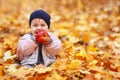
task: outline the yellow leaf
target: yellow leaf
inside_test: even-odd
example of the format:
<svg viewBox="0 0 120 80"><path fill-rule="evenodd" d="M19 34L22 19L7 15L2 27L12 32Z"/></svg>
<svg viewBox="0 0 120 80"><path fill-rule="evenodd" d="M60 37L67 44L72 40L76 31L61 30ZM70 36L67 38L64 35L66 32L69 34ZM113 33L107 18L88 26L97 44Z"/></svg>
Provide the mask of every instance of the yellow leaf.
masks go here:
<svg viewBox="0 0 120 80"><path fill-rule="evenodd" d="M88 62L90 62L94 60L94 58L91 54L87 53L86 56L87 63Z"/></svg>
<svg viewBox="0 0 120 80"><path fill-rule="evenodd" d="M11 54L11 52L9 51L5 52L4 55L3 60L5 61L10 58Z"/></svg>
<svg viewBox="0 0 120 80"><path fill-rule="evenodd" d="M69 69L76 69L80 68L80 64L81 64L80 60L72 60L70 64L68 66Z"/></svg>
<svg viewBox="0 0 120 80"><path fill-rule="evenodd" d="M120 72L117 72L109 71L109 74L116 78L120 78Z"/></svg>
<svg viewBox="0 0 120 80"><path fill-rule="evenodd" d="M32 68L22 67L18 69L14 72L9 73L9 75L14 76L15 76L20 79L21 77L22 79L26 77L27 79L26 75L27 76L34 74L34 70L33 72ZM18 76L18 74L19 74L19 75Z"/></svg>
<svg viewBox="0 0 120 80"><path fill-rule="evenodd" d="M80 57L84 57L82 58L86 57L87 54L85 50L83 48L80 52L75 54L75 56Z"/></svg>
<svg viewBox="0 0 120 80"><path fill-rule="evenodd" d="M51 76L47 77L47 79L45 80L67 80L67 78L58 74L56 71L53 71Z"/></svg>
<svg viewBox="0 0 120 80"><path fill-rule="evenodd" d="M94 60L90 62L89 65L91 66L95 66L96 65L98 61L96 60Z"/></svg>
<svg viewBox="0 0 120 80"><path fill-rule="evenodd" d="M20 68L20 65L16 64L9 64L11 65L6 65L4 66L4 70L6 74L10 74L16 71L17 71L17 67L19 66Z"/></svg>
<svg viewBox="0 0 120 80"><path fill-rule="evenodd" d="M112 80L112 75L110 75L109 70L106 74L106 79L104 80Z"/></svg>
<svg viewBox="0 0 120 80"><path fill-rule="evenodd" d="M9 59L11 59L11 60L15 58L16 58L16 53L15 55L11 55L11 51L8 51L4 53L4 55L3 60L6 61Z"/></svg>
<svg viewBox="0 0 120 80"><path fill-rule="evenodd" d="M36 72L40 74L43 73L51 72L53 69L49 67L41 67L41 65L39 65L35 67L34 70Z"/></svg>
<svg viewBox="0 0 120 80"><path fill-rule="evenodd" d="M88 46L87 50L90 51L94 52L98 50L99 49L93 46Z"/></svg>
<svg viewBox="0 0 120 80"><path fill-rule="evenodd" d="M75 34L70 33L72 34L68 34L67 37L70 43L77 43L79 41L79 37L77 36L75 36Z"/></svg>
<svg viewBox="0 0 120 80"><path fill-rule="evenodd" d="M105 75L105 72L103 67L101 66L102 67L96 66L89 66L89 68L92 72L93 71L97 72L103 75Z"/></svg>
<svg viewBox="0 0 120 80"><path fill-rule="evenodd" d="M83 5L82 1L78 0L77 2L77 6L82 9L83 7L84 9L84 3Z"/></svg>
<svg viewBox="0 0 120 80"><path fill-rule="evenodd" d="M4 56L1 50L0 51L0 58L2 58Z"/></svg>

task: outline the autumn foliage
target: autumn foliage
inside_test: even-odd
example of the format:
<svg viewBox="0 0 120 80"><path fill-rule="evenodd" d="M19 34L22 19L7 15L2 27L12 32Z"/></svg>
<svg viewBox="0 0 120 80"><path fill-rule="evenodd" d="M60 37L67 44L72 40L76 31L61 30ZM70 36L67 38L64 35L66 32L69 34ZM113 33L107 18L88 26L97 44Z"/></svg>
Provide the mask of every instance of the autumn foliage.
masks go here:
<svg viewBox="0 0 120 80"><path fill-rule="evenodd" d="M120 0L59 0L61 1L55 0L4 0L0 0L0 55L0 80L120 80ZM21 67L19 64L15 64L17 60L16 57L16 51L18 39L23 35L30 32L28 21L29 17L29 14L34 10L40 8L45 9L51 16L51 26L50 31L52 32L59 37L62 42L62 50L57 57L57 59L55 63L48 67L42 66L44 65L39 65L34 68Z"/></svg>

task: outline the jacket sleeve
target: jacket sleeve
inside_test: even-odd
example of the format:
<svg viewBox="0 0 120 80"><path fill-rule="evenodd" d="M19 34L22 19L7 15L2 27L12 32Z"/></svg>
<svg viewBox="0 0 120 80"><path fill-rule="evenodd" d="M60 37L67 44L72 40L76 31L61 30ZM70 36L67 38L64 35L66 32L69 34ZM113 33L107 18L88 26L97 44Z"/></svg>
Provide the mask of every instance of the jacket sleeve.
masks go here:
<svg viewBox="0 0 120 80"><path fill-rule="evenodd" d="M30 35L26 35L24 36L18 41L17 50L16 54L19 60L21 60L26 56L28 56L32 54L35 50L37 46L37 44L32 41L30 37Z"/></svg>
<svg viewBox="0 0 120 80"><path fill-rule="evenodd" d="M49 54L49 55L54 56L56 55L61 51L62 47L61 40L60 42L59 38L51 33L49 34L52 40L53 41L49 44L45 46L45 48Z"/></svg>

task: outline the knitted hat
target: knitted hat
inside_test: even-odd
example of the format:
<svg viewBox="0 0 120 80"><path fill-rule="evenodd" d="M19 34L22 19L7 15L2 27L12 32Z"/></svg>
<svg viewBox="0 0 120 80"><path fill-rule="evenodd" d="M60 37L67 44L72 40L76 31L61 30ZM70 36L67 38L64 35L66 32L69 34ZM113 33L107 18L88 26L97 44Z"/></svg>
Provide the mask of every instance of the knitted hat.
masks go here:
<svg viewBox="0 0 120 80"><path fill-rule="evenodd" d="M47 24L49 29L50 27L50 18L49 14L42 10L37 10L33 12L32 12L30 16L29 23L30 26L33 19L38 18L43 19Z"/></svg>

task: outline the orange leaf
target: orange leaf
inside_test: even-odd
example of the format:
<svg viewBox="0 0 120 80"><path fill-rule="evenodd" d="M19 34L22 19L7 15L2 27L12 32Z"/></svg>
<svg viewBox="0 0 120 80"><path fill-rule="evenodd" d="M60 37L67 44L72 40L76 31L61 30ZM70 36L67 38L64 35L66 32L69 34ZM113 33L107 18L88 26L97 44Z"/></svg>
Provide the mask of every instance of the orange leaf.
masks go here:
<svg viewBox="0 0 120 80"><path fill-rule="evenodd" d="M4 76L4 73L5 75L3 68L4 70L4 66L2 65L0 65L0 76Z"/></svg>

